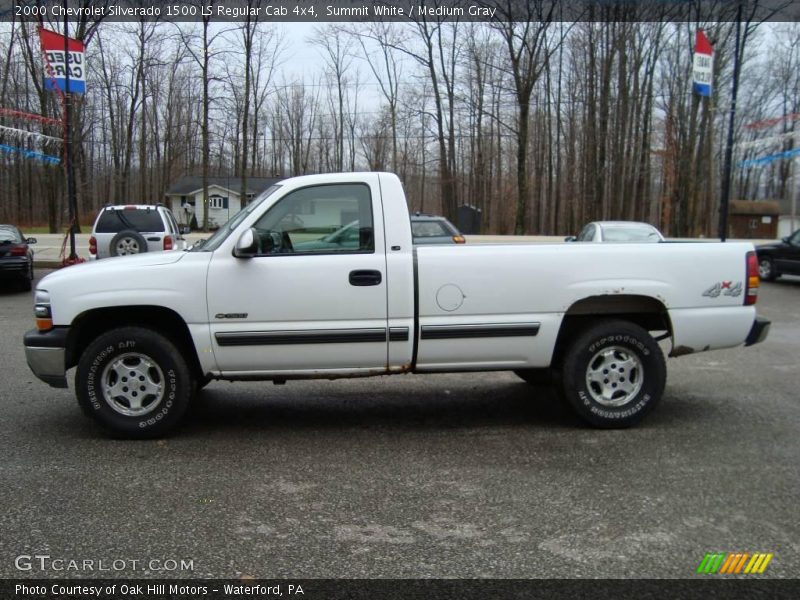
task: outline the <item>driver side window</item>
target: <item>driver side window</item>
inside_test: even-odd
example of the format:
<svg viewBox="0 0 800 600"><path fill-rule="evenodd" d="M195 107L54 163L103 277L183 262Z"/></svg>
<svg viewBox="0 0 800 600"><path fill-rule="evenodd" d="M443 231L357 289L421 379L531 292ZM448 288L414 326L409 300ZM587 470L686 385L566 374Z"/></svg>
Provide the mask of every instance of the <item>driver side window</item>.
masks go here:
<svg viewBox="0 0 800 600"><path fill-rule="evenodd" d="M284 254L309 254L374 253L373 221L370 188L364 184L333 184L307 187L291 192L267 211L254 226L259 244L259 255Z"/></svg>

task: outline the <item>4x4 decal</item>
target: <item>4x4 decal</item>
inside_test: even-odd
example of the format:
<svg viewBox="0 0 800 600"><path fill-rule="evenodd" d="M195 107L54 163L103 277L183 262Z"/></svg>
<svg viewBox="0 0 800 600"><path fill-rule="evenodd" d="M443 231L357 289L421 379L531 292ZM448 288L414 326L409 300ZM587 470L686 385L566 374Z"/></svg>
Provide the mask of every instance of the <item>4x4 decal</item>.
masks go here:
<svg viewBox="0 0 800 600"><path fill-rule="evenodd" d="M707 297L716 298L722 295L736 297L740 296L743 291L743 287L742 282L738 282L734 283L730 281L723 281L718 283L717 283L705 290L702 295Z"/></svg>

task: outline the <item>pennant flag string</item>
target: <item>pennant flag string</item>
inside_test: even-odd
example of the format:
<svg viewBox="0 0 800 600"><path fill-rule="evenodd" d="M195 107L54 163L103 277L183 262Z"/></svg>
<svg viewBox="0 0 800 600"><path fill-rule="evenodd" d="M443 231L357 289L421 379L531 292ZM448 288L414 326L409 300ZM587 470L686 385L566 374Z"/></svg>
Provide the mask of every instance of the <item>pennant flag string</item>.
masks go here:
<svg viewBox="0 0 800 600"><path fill-rule="evenodd" d="M0 144L0 151L13 154L19 154L27 158L36 159L40 160L48 164L60 164L61 158L34 151L8 145Z"/></svg>
<svg viewBox="0 0 800 600"><path fill-rule="evenodd" d="M50 142L62 143L63 139L35 132L0 125L0 132L7 132L13 135L17 135L26 138L24 139L36 138L40 138Z"/></svg>
<svg viewBox="0 0 800 600"><path fill-rule="evenodd" d="M64 127L64 122L61 120L50 118L39 115L11 109L0 108L0 116L5 116L18 118L28 120L34 120L43 123L53 125L60 127Z"/></svg>
<svg viewBox="0 0 800 600"><path fill-rule="evenodd" d="M737 149L745 149L765 146L784 141L789 138L800 137L800 130L795 131L791 131L781 134L749 141L741 142L736 144Z"/></svg>
<svg viewBox="0 0 800 600"><path fill-rule="evenodd" d="M795 121L800 119L800 112L786 114L780 117L772 118L754 122L744 125L744 129L761 129L771 127L785 121Z"/></svg>
<svg viewBox="0 0 800 600"><path fill-rule="evenodd" d="M800 155L800 148L793 149L778 153L741 161L737 164L740 168L744 168L769 164L775 161L794 157Z"/></svg>

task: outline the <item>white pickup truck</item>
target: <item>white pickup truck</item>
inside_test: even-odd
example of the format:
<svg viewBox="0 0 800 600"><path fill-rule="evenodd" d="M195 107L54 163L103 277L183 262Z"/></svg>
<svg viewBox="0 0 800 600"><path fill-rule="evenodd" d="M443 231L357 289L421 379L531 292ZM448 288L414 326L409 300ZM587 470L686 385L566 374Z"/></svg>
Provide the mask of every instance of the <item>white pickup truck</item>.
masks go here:
<svg viewBox="0 0 800 600"><path fill-rule="evenodd" d="M759 270L751 244L735 243L441 245L414 247L404 192L397 176L385 173L349 173L296 177L269 188L203 243L186 251L149 253L69 267L46 276L34 294L37 328L24 335L27 362L37 377L54 387L67 387L66 370L76 366L75 387L80 407L114 435L128 437L151 437L163 434L177 424L197 390L211 380L274 380L464 371L512 370L531 383L550 371L565 399L584 420L597 427L625 427L636 423L656 405L664 390L666 371L660 340L672 356L760 342L766 337L770 323L755 314Z"/></svg>

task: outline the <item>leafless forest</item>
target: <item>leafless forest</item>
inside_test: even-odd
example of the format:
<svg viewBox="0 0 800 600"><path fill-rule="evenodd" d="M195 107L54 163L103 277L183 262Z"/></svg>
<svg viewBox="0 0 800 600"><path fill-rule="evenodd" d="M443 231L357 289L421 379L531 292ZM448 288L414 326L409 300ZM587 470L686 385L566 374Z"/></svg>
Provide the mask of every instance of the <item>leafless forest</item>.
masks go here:
<svg viewBox="0 0 800 600"><path fill-rule="evenodd" d="M597 15L593 21L568 23L531 0L529 21L479 23L435 21L319 24L305 39L291 39L281 24L254 21L181 23L84 21L71 23L70 34L87 42L87 93L74 101L75 165L79 209L85 220L106 203L161 201L168 185L182 175L233 175L244 189L247 177L357 170L389 170L400 174L414 209L453 216L459 204L482 208L484 233L568 234L593 218L646 220L670 235L715 235L735 45L735 24L721 19L641 23L631 8ZM794 148L795 118L783 118L769 127L753 128L747 124L800 112L800 26L793 23L764 23L744 11L739 48L741 61L732 198L788 198L793 185L790 159L739 169L737 161ZM54 232L67 226L64 168L0 152L0 221L48 225ZM35 23L0 23L0 106L57 118L62 114L56 95L43 89L43 67ZM715 48L714 96L704 100L691 93L692 50L697 27L705 29ZM0 143L60 155L61 144L17 136L0 128ZM292 58L298 47L317 52L316 70L299 70ZM61 136L57 127L8 121L4 116L0 124Z"/></svg>

